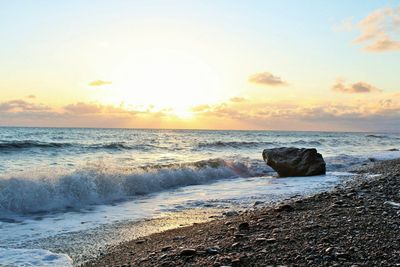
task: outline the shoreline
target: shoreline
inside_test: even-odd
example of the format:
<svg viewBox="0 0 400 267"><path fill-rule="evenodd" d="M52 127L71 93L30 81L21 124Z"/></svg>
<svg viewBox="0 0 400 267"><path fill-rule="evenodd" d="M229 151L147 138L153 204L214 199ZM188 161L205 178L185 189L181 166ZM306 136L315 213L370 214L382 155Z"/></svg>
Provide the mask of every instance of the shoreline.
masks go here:
<svg viewBox="0 0 400 267"><path fill-rule="evenodd" d="M372 163L357 169L357 175L353 179L338 186L333 190L308 197L286 201L271 207L265 207L246 211L240 214L226 217L207 222L170 230L150 235L145 238L130 241L113 248L93 261L85 263L80 266L205 266L262 266L269 265L330 266L334 265L347 266L361 266L370 265L391 266L400 264L400 223L400 207L395 205L400 202L400 159Z"/></svg>

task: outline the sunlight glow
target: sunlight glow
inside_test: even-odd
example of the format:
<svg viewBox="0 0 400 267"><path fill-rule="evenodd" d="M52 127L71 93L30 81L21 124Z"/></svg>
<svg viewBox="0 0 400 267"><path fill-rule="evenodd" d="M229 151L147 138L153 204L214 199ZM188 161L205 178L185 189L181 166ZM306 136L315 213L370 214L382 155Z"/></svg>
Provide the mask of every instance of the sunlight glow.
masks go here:
<svg viewBox="0 0 400 267"><path fill-rule="evenodd" d="M175 51L165 50L151 50L140 55L135 55L128 57L119 64L113 69L112 80L112 85L104 89L98 90L94 93L100 103L116 105L124 104L130 106L139 106L150 107L154 110L167 110L173 115L184 118L191 118L190 108L197 105L207 103L216 103L224 98L220 76L209 64L200 58L190 54Z"/></svg>

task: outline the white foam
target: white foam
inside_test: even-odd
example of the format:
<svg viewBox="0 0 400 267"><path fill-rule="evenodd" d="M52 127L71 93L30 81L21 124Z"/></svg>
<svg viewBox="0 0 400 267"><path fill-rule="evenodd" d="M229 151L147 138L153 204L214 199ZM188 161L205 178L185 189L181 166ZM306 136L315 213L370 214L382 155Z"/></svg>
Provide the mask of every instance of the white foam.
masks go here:
<svg viewBox="0 0 400 267"><path fill-rule="evenodd" d="M39 249L8 249L0 248L0 266L13 266L17 267L28 266L48 266L67 267L72 266L73 261L69 256L65 254L61 254L53 253L47 250Z"/></svg>
<svg viewBox="0 0 400 267"><path fill-rule="evenodd" d="M400 151L384 151L386 152L377 153L370 156L372 158L379 160L388 160L400 158Z"/></svg>
<svg viewBox="0 0 400 267"><path fill-rule="evenodd" d="M230 162L222 160L212 160L203 162L196 162L190 165L176 165L167 167L140 169L135 169L127 171L115 170L110 170L101 165L88 169L84 169L67 174L48 173L44 176L34 177L35 176L0 178L0 215L9 213L22 214L40 212L57 211L65 209L80 208L90 205L101 204L108 204L120 200L129 199L135 196L158 192L168 189L192 185L204 184L221 179L250 176L251 172L245 163L237 162Z"/></svg>

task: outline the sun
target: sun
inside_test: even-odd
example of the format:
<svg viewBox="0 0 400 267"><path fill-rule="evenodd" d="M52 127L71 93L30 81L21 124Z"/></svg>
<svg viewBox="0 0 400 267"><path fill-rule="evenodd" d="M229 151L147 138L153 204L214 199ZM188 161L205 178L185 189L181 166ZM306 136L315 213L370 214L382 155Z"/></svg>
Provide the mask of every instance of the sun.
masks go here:
<svg viewBox="0 0 400 267"><path fill-rule="evenodd" d="M192 115L190 111L193 106L204 104L210 104L218 102L225 97L222 90L222 85L221 78L217 71L201 57L186 53L177 51L165 50L150 50L145 53L129 57L114 67L112 84L111 88L103 90L97 94L99 101L103 103L118 105L123 102L128 105L145 107L150 106L156 110L169 110L169 114L184 118L190 118Z"/></svg>

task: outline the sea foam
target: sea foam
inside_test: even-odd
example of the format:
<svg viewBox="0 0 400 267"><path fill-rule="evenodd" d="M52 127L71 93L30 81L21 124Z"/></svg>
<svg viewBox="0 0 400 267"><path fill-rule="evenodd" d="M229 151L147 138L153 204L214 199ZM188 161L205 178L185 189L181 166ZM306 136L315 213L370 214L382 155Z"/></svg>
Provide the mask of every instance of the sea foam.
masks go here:
<svg viewBox="0 0 400 267"><path fill-rule="evenodd" d="M48 266L67 267L72 266L73 261L69 256L65 254L61 254L53 253L47 250L39 249L10 249L0 248L0 266L13 266L17 267L22 266L26 267L29 266Z"/></svg>
<svg viewBox="0 0 400 267"><path fill-rule="evenodd" d="M84 168L70 173L50 173L43 175L32 175L32 177L6 177L0 178L0 215L15 214L24 214L82 208L88 205L105 204L128 199L137 196L162 191L168 189L191 185L205 184L220 179L255 176L255 174L246 163L235 161L227 161L220 159L215 159L184 164L178 164L159 166L155 165L130 170L120 171L113 169L108 169L102 165Z"/></svg>

